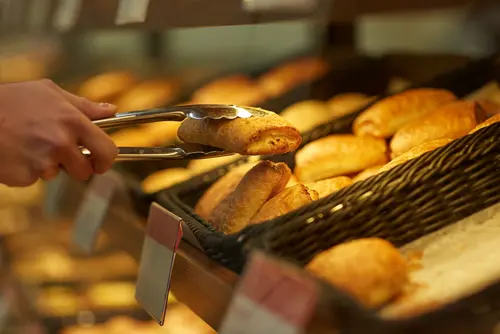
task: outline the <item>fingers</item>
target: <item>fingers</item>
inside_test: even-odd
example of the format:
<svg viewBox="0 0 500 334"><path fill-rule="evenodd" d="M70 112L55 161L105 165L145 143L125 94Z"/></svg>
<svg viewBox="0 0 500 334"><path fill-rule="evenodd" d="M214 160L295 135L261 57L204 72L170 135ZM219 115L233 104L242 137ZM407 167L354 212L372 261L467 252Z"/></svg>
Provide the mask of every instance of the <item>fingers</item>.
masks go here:
<svg viewBox="0 0 500 334"><path fill-rule="evenodd" d="M50 181L54 179L59 175L60 171L60 167L58 166L51 166L42 171L40 175L40 178L46 181Z"/></svg>
<svg viewBox="0 0 500 334"><path fill-rule="evenodd" d="M118 153L116 146L110 137L102 130L93 124L88 119L82 118L82 125L79 132L78 141L80 145L88 149L91 153L91 160L90 158L94 173L101 174L110 169L113 164Z"/></svg>

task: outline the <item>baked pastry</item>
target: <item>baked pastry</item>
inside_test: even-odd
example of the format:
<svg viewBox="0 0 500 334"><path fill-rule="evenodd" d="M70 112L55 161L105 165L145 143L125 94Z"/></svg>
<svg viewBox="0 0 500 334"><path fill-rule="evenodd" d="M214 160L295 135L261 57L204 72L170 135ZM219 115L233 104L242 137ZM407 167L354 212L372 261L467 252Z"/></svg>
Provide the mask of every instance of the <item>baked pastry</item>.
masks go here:
<svg viewBox="0 0 500 334"><path fill-rule="evenodd" d="M262 117L238 118L232 120L222 119L215 120L213 119L195 120L189 118L183 121L178 131L179 138L185 142L190 143L202 144L221 148L227 151L247 155L255 155L282 154L296 150L300 144L302 139L299 131L284 119L273 112L266 112L266 115Z"/></svg>
<svg viewBox="0 0 500 334"><path fill-rule="evenodd" d="M155 146L159 145L166 146L170 145L174 143L178 140L177 133L181 123L179 122L166 121L164 122L157 122L146 124L141 127L151 140Z"/></svg>
<svg viewBox="0 0 500 334"><path fill-rule="evenodd" d="M500 114L498 114L489 118L485 121L475 127L470 133L471 134L481 129L491 125L495 123L500 122Z"/></svg>
<svg viewBox="0 0 500 334"><path fill-rule="evenodd" d="M319 195L319 199L325 197L341 189L352 184L352 179L348 177L344 176L338 176L340 177L335 177L327 179L306 184L308 188L317 191Z"/></svg>
<svg viewBox="0 0 500 334"><path fill-rule="evenodd" d="M302 184L297 184L297 185L287 188L266 202L254 216L250 220L249 224L257 224L284 215L312 202L313 201L319 199L319 195L317 191L310 188Z"/></svg>
<svg viewBox="0 0 500 334"><path fill-rule="evenodd" d="M438 148L446 145L452 141L451 139L440 139L426 142L408 151L392 160L378 170L378 173L382 173L410 160L417 158L423 154Z"/></svg>
<svg viewBox="0 0 500 334"><path fill-rule="evenodd" d="M500 113L500 105L497 104L487 99L476 99L478 100L473 100L478 103L485 112L488 117L490 117L496 115Z"/></svg>
<svg viewBox="0 0 500 334"><path fill-rule="evenodd" d="M110 283L100 283L92 285L87 289L86 296L92 308L130 308L136 307L135 294L135 284L127 282L114 282Z"/></svg>
<svg viewBox="0 0 500 334"><path fill-rule="evenodd" d="M337 176L347 175L358 172L373 166L383 164L387 162L387 148L385 140L371 137L358 137L346 134L347 135L332 135L319 139L308 144L296 153L296 161L295 174L300 181L305 182L315 181Z"/></svg>
<svg viewBox="0 0 500 334"><path fill-rule="evenodd" d="M220 178L208 188L196 204L195 209L196 214L207 221L211 221L213 211L219 204L223 200L234 191L241 180L249 170L255 166L257 162L251 162L234 168L226 174Z"/></svg>
<svg viewBox="0 0 500 334"><path fill-rule="evenodd" d="M333 97L327 102L330 109L333 117L336 118L341 117L356 111L367 105L375 99L374 97L370 97L364 94L358 93L343 93Z"/></svg>
<svg viewBox="0 0 500 334"><path fill-rule="evenodd" d="M329 71L329 66L326 61L318 57L304 57L283 64L262 75L259 79L259 84L266 93L268 95L273 97L278 96L300 85L301 84L310 82L319 78Z"/></svg>
<svg viewBox="0 0 500 334"><path fill-rule="evenodd" d="M202 174L209 171L214 169L220 167L242 158L242 156L238 154L232 155L206 159L191 160L186 167L195 174ZM257 159L259 157L251 157Z"/></svg>
<svg viewBox="0 0 500 334"><path fill-rule="evenodd" d="M305 132L310 130L319 125L327 122L334 118L332 113L327 103L317 100L305 100L291 105L280 113L280 116L288 121L301 132Z"/></svg>
<svg viewBox="0 0 500 334"><path fill-rule="evenodd" d="M233 192L221 201L212 212L212 223L221 231L225 233L231 233L239 231L247 225L251 219L269 199L280 193L286 186L291 175L291 171L285 163L275 163L268 161L261 161L245 174Z"/></svg>
<svg viewBox="0 0 500 334"><path fill-rule="evenodd" d="M421 88L409 90L399 94L385 98L371 106L359 115L355 120L353 126L353 130L354 134L362 136L369 135L381 138L386 138L391 136L404 126L414 121L437 108L445 104L453 102L456 98L452 93L446 90L438 89Z"/></svg>
<svg viewBox="0 0 500 334"><path fill-rule="evenodd" d="M425 142L444 138L451 139L455 139L465 135L486 118L485 112L477 102L469 101L458 101L443 106L408 124L397 131L390 142L391 156L394 158Z"/></svg>
<svg viewBox="0 0 500 334"><path fill-rule="evenodd" d="M217 79L198 89L192 96L192 101L196 104L231 104L252 106L256 106L265 100L266 96L262 90L254 80L244 75L233 75Z"/></svg>
<svg viewBox="0 0 500 334"><path fill-rule="evenodd" d="M406 261L397 249L390 243L384 240L376 238L368 238L350 241L336 246L319 254L307 265L307 269L317 276L350 294L362 304L370 308L379 307L388 302L402 292L408 281L408 271Z"/></svg>
<svg viewBox="0 0 500 334"><path fill-rule="evenodd" d="M295 175L292 174L287 184L286 188L294 186L298 184L299 184L299 182Z"/></svg>
<svg viewBox="0 0 500 334"><path fill-rule="evenodd" d="M185 168L171 168L163 170L154 173L145 178L141 183L141 187L146 194L150 194L158 192L169 188L174 185L182 182L187 180L192 177L191 171Z"/></svg>
<svg viewBox="0 0 500 334"><path fill-rule="evenodd" d="M361 181L366 179L379 173L380 168L381 168L385 165L378 165L366 169L355 176L352 178L353 183Z"/></svg>
<svg viewBox="0 0 500 334"><path fill-rule="evenodd" d="M138 147L151 147L155 146L156 142L155 138L149 135L149 134L145 129L139 128L127 128L125 129L119 130L111 135L111 139L112 139L116 146L129 147L137 146Z"/></svg>
<svg viewBox="0 0 500 334"><path fill-rule="evenodd" d="M78 91L78 95L89 99L96 102L112 102L121 94L133 87L137 81L133 74L127 71L117 71L115 72L108 72L97 75L89 79L81 85Z"/></svg>
<svg viewBox="0 0 500 334"><path fill-rule="evenodd" d="M179 94L180 87L177 81L172 79L168 80L158 80L150 80L142 82L126 92L115 103L119 112L135 111L160 107L172 104Z"/></svg>

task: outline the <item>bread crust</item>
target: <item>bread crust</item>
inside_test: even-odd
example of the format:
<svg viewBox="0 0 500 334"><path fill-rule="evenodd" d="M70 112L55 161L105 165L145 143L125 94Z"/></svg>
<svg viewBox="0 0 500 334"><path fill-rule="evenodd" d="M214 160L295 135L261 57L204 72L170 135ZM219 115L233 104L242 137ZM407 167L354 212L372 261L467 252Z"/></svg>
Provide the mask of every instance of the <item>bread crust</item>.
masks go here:
<svg viewBox="0 0 500 334"><path fill-rule="evenodd" d="M264 101L267 97L258 84L248 76L239 74L219 78L201 87L193 94L192 98L193 104L230 104L255 106Z"/></svg>
<svg viewBox="0 0 500 334"><path fill-rule="evenodd" d="M145 178L141 183L141 187L146 194L151 194L168 188L178 183L188 180L193 174L187 169L183 168L170 168L168 169L162 170L154 173Z"/></svg>
<svg viewBox="0 0 500 334"><path fill-rule="evenodd" d="M238 118L232 120L222 119L217 120L211 119L197 120L191 119L187 119L183 121L178 131L179 138L185 142L192 143L202 144L221 148L227 151L247 155L264 155L288 153L297 149L302 140L300 132L284 119L276 114L271 112L266 112L267 114L262 117Z"/></svg>
<svg viewBox="0 0 500 334"><path fill-rule="evenodd" d="M103 73L90 78L81 85L78 91L78 95L89 99L96 102L113 102L118 96L134 86L137 82L137 80L132 73L125 71L116 71Z"/></svg>
<svg viewBox="0 0 500 334"><path fill-rule="evenodd" d="M352 179L346 176L338 176L340 177L335 177L327 179L306 184L307 187L317 192L320 198L326 197L335 192L339 190L352 184L353 183Z"/></svg>
<svg viewBox="0 0 500 334"><path fill-rule="evenodd" d="M366 169L361 172L352 178L353 182L353 183L361 181L366 179L379 173L380 168L381 168L385 165L378 165Z"/></svg>
<svg viewBox="0 0 500 334"><path fill-rule="evenodd" d="M485 121L476 126L470 133L471 134L481 129L491 125L495 123L500 122L500 113L489 118Z"/></svg>
<svg viewBox="0 0 500 334"><path fill-rule="evenodd" d="M179 94L180 86L176 80L160 79L155 80L149 80L142 82L126 92L115 103L119 112L137 111L140 110L162 107L173 103Z"/></svg>
<svg viewBox="0 0 500 334"><path fill-rule="evenodd" d="M362 136L372 136L380 138L387 138L393 135L402 127L414 121L437 108L445 104L455 101L456 97L450 91L439 89L422 88L409 90L399 94L385 98L371 106L359 115L355 120L353 126L353 130L354 134Z"/></svg>
<svg viewBox="0 0 500 334"><path fill-rule="evenodd" d="M387 161L387 146L384 140L372 137L358 137L351 135L332 135L312 142L306 145L296 153L296 161L295 174L300 181L305 182L316 181L337 176L348 175L376 165L385 164Z"/></svg>

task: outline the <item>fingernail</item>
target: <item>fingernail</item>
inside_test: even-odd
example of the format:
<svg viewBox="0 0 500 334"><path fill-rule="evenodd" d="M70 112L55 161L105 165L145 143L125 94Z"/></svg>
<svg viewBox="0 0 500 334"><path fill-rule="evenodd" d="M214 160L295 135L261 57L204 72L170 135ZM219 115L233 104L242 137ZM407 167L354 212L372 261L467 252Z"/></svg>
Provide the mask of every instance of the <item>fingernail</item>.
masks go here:
<svg viewBox="0 0 500 334"><path fill-rule="evenodd" d="M116 106L112 104L108 103L104 103L104 102L102 103L98 103L99 107L107 109L116 109Z"/></svg>

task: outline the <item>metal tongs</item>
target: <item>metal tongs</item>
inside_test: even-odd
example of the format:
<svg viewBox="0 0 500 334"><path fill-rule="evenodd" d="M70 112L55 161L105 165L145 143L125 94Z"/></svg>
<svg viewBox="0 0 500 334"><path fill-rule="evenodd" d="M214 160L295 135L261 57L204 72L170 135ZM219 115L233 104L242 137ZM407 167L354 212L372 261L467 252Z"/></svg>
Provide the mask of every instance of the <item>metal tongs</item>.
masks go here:
<svg viewBox="0 0 500 334"><path fill-rule="evenodd" d="M181 121L187 118L199 120L208 119L231 119L240 118L261 117L266 115L265 111L261 109L252 107L244 107L232 105L185 105L121 113L117 113L114 117L92 121L93 123L104 129L125 127L148 123L164 121ZM151 160L174 159L203 159L235 154L232 152L227 152L222 149L203 145L193 144L182 144L177 146L165 147L118 147L118 155L116 161ZM91 153L88 149L82 148L82 153L90 158Z"/></svg>

